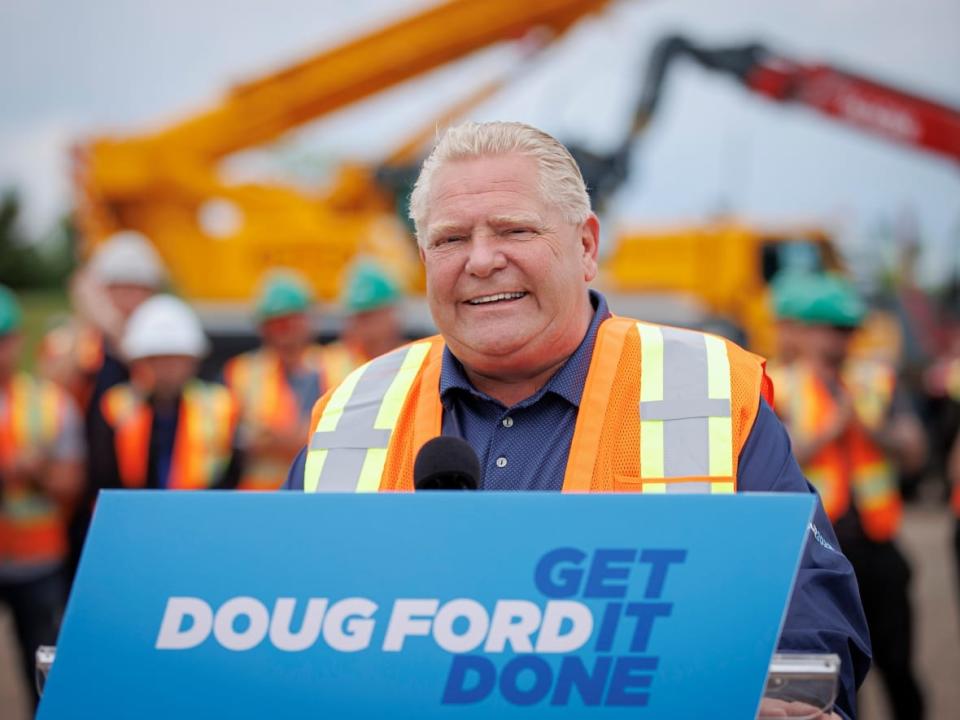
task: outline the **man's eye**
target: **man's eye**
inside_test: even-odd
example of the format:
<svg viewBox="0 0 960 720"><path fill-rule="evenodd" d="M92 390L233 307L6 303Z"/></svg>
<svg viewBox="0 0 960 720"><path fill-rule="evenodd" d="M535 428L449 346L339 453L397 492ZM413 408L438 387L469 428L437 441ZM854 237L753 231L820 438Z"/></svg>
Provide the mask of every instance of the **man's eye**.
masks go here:
<svg viewBox="0 0 960 720"><path fill-rule="evenodd" d="M528 234L532 232L529 228L521 227L511 228L508 230L508 234L515 235Z"/></svg>

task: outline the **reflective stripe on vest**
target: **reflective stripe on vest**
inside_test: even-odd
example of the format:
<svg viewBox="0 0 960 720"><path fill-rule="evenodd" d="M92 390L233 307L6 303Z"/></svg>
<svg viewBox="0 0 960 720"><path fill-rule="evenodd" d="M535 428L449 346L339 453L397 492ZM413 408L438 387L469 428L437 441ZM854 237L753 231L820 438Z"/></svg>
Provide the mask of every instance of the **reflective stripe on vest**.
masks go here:
<svg viewBox="0 0 960 720"><path fill-rule="evenodd" d="M304 481L304 491L357 492L370 492L378 490L390 439L406 397L431 347L431 342L418 342L379 357L352 371L333 393L317 423L306 458Z"/></svg>
<svg viewBox="0 0 960 720"><path fill-rule="evenodd" d="M640 419L641 475L644 493L734 493L733 468L733 424L731 414L731 392L730 365L725 341L719 338L681 329L636 323L641 341ZM667 482L685 477L718 478L714 481Z"/></svg>

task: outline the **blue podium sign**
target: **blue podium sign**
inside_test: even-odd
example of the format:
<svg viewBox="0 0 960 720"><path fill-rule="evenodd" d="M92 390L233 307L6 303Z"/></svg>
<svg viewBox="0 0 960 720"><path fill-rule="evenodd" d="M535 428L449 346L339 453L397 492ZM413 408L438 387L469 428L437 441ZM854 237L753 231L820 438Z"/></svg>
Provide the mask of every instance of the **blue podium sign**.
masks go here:
<svg viewBox="0 0 960 720"><path fill-rule="evenodd" d="M675 496L443 493L348 495L140 492L102 493L60 636L57 655L40 707L39 718L408 718L755 717L813 509L813 495Z"/></svg>

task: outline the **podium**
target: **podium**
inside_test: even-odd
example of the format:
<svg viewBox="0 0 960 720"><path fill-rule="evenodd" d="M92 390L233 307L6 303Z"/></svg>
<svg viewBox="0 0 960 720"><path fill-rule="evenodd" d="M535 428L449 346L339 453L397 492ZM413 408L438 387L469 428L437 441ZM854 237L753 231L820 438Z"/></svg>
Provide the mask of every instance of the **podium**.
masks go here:
<svg viewBox="0 0 960 720"><path fill-rule="evenodd" d="M458 493L343 495L135 492L101 494L37 717L42 718L255 718L349 717L434 718L545 717L754 718L765 686L814 504L810 495L667 496ZM830 663L809 661L786 672L827 683Z"/></svg>

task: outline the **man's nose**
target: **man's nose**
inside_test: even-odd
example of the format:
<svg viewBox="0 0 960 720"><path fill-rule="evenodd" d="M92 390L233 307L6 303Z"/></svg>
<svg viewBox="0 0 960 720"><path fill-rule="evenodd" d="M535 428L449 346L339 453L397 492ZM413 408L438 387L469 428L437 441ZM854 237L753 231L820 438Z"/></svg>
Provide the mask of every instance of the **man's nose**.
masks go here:
<svg viewBox="0 0 960 720"><path fill-rule="evenodd" d="M469 254L465 268L467 273L480 277L487 277L496 271L506 267L507 262L496 238L487 233L479 232L474 235L470 242Z"/></svg>

